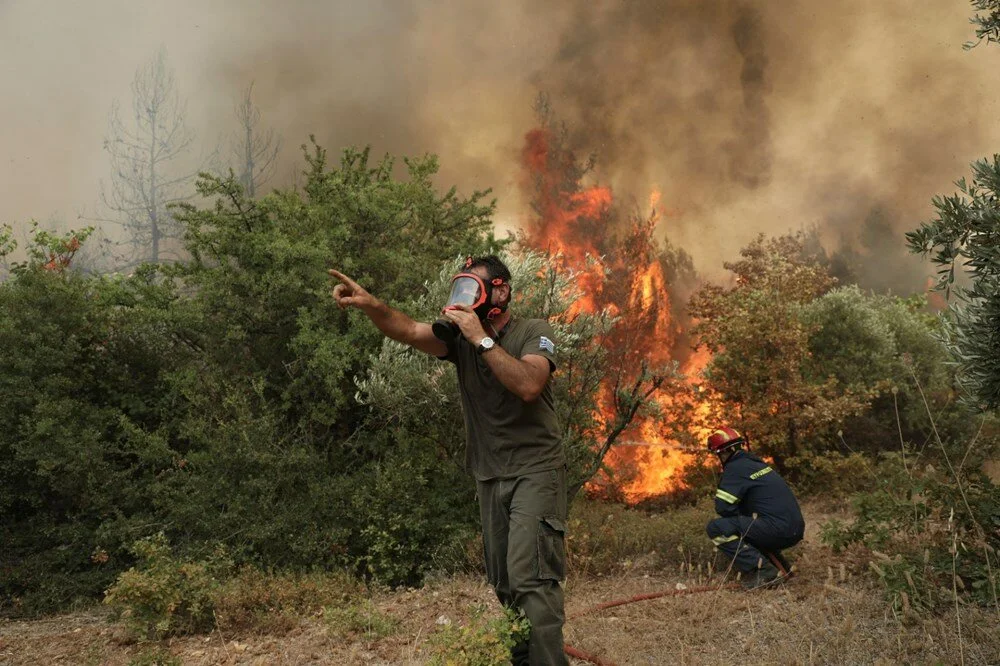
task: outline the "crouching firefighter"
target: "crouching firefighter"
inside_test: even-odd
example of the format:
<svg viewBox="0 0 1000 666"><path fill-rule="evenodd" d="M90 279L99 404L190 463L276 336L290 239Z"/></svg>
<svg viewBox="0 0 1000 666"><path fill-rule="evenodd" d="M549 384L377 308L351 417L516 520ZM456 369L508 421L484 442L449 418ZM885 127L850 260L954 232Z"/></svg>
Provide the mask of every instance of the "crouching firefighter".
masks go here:
<svg viewBox="0 0 1000 666"><path fill-rule="evenodd" d="M723 472L715 498L715 510L720 517L707 523L707 533L719 550L729 558L735 570L741 573L741 583L746 590L778 584L790 575L790 568L780 551L801 542L804 534L804 520L795 497L788 485L770 465L748 451L748 440L733 428L721 427L708 437L708 450L719 457Z"/></svg>

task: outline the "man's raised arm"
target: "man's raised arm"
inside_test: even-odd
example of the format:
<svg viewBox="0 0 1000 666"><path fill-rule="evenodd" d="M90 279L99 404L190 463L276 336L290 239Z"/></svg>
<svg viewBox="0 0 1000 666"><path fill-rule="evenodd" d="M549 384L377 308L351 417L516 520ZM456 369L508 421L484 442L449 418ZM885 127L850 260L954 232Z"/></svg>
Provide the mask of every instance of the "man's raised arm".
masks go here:
<svg viewBox="0 0 1000 666"><path fill-rule="evenodd" d="M432 329L429 324L418 322L401 312L390 307L372 295L350 278L336 270L330 269L329 274L341 282L333 288L332 296L340 308L356 307L366 314L380 331L388 337L426 353L442 357L449 353L446 344L433 335Z"/></svg>

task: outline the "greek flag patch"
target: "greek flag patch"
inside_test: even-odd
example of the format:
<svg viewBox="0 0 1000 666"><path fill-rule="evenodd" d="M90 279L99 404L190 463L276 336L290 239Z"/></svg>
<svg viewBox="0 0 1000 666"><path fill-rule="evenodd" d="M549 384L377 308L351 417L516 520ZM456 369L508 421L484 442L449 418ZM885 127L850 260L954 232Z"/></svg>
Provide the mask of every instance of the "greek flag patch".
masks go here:
<svg viewBox="0 0 1000 666"><path fill-rule="evenodd" d="M553 354L555 353L555 347L553 342L548 338L541 335L539 343L539 349L547 351Z"/></svg>

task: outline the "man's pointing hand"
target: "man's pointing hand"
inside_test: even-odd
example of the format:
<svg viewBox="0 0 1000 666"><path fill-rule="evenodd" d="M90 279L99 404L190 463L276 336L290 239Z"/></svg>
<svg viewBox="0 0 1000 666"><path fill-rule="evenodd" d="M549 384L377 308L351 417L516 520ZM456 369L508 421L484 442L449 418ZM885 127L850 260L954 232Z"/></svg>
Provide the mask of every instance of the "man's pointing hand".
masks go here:
<svg viewBox="0 0 1000 666"><path fill-rule="evenodd" d="M376 303L374 297L349 277L334 269L329 269L328 273L341 282L333 288L332 296L340 308L345 308L351 306L362 308L373 306Z"/></svg>

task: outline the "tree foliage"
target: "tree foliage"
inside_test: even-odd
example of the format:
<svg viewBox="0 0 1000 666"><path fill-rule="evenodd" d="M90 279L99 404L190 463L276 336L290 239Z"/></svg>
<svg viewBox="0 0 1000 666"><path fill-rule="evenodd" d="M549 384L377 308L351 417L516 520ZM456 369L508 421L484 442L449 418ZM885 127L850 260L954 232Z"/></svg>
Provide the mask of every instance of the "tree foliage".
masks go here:
<svg viewBox="0 0 1000 666"><path fill-rule="evenodd" d="M975 27L977 42L967 42L964 46L967 50L975 47L984 40L988 43L995 43L1000 44L1000 0L971 0L971 5L976 12L970 20Z"/></svg>
<svg viewBox="0 0 1000 666"><path fill-rule="evenodd" d="M733 287L707 285L692 298L691 313L699 322L693 331L699 345L706 346L713 356L705 371L706 383L724 408L722 419L754 436L780 464L812 448L814 440L825 427L864 409L868 396L844 386L836 377L811 378L809 342L817 327L802 317L803 309L835 284L822 267L805 256L801 236L785 236L767 240L761 235L741 251L742 260L724 264L733 274Z"/></svg>
<svg viewBox="0 0 1000 666"><path fill-rule="evenodd" d="M833 289L804 308L801 316L815 328L809 343L809 375L814 382L832 376L846 389L871 397L868 409L840 421L833 444L843 453L876 455L887 450L899 450L901 446L920 450L935 458L939 455L926 444L934 440L936 429L946 444L971 464L978 464L995 449L994 424L972 416L964 405L956 404L955 370L945 346L941 341L941 320L928 311L923 296L906 299L864 292L855 286ZM967 450L968 441L977 441L975 450ZM931 422L927 409L935 415L936 423Z"/></svg>
<svg viewBox="0 0 1000 666"><path fill-rule="evenodd" d="M406 303L458 253L480 253L499 246L489 233L492 207L483 194L437 193L431 183L438 164L430 157L406 162L408 177L395 179L391 159L371 164L367 151L348 150L334 167L318 147L308 153L304 190L286 190L252 201L236 178L203 177L198 189L212 206L182 205L172 213L183 226L187 263L143 267L129 277L81 275L64 259L80 238L36 234L39 246L0 288L0 381L6 399L0 409L0 511L3 515L0 590L4 611L41 609L99 592L131 561L130 544L161 531L185 558L221 542L238 561L281 567L345 565L388 582L415 581L467 535L475 520L470 486L418 431L396 441L367 425L367 408L355 401L356 383L383 340L367 320L334 307L326 269L338 265L392 303Z"/></svg>
<svg viewBox="0 0 1000 666"><path fill-rule="evenodd" d="M4 516L0 530L1 608L14 603L26 591L45 596L48 603L66 604L110 582L111 570L96 556L102 543L112 550L132 540L130 517L144 513L148 499L146 484L154 482L154 474L173 465L176 455L154 432L171 405L164 379L164 367L183 362L183 356L157 312L169 298L147 270L129 278L89 278L66 268L84 233L55 236L40 231L35 234L27 262L15 266L12 277L0 285L0 421L0 515Z"/></svg>
<svg viewBox="0 0 1000 666"><path fill-rule="evenodd" d="M802 236L786 236L775 239L758 238L742 251L743 260L726 265L734 274L732 288L708 285L692 298L692 312L700 320L694 331L697 341L714 353L705 371L705 380L720 412L717 418L749 432L758 447L774 457L777 463L802 470L816 463L822 470L837 461L810 461L814 455L872 454L912 446L923 450L937 428L947 441L966 442L985 426L955 404L954 375L944 346L939 339L940 321L926 312L924 301L866 293L856 286L835 288L821 261L802 244ZM975 455L978 461L996 446L991 426L982 433ZM928 407L937 415L936 425L929 422Z"/></svg>
<svg viewBox="0 0 1000 666"><path fill-rule="evenodd" d="M1000 154L994 154L991 159L982 159L973 163L971 184L964 177L956 183L959 193L932 199L937 216L906 235L911 252L927 256L939 268L936 288L956 297L950 308L945 334L951 353L960 365L959 378L967 393L965 400L979 409L994 410L1000 405L1000 244ZM977 41L964 45L968 50L983 41L1000 44L1000 0L970 0L975 13L970 22L976 27ZM968 278L969 287L960 279L956 284L956 269Z"/></svg>
<svg viewBox="0 0 1000 666"><path fill-rule="evenodd" d="M979 160L972 165L973 175L971 183L961 180L957 183L960 193L932 199L938 216L906 235L911 251L929 256L938 269L938 288L956 296L951 308L953 317L947 321L946 334L950 349L960 365L959 378L968 391L968 401L982 409L994 409L1000 406L1000 153L989 160ZM956 280L956 274L960 270L969 278L969 287Z"/></svg>

